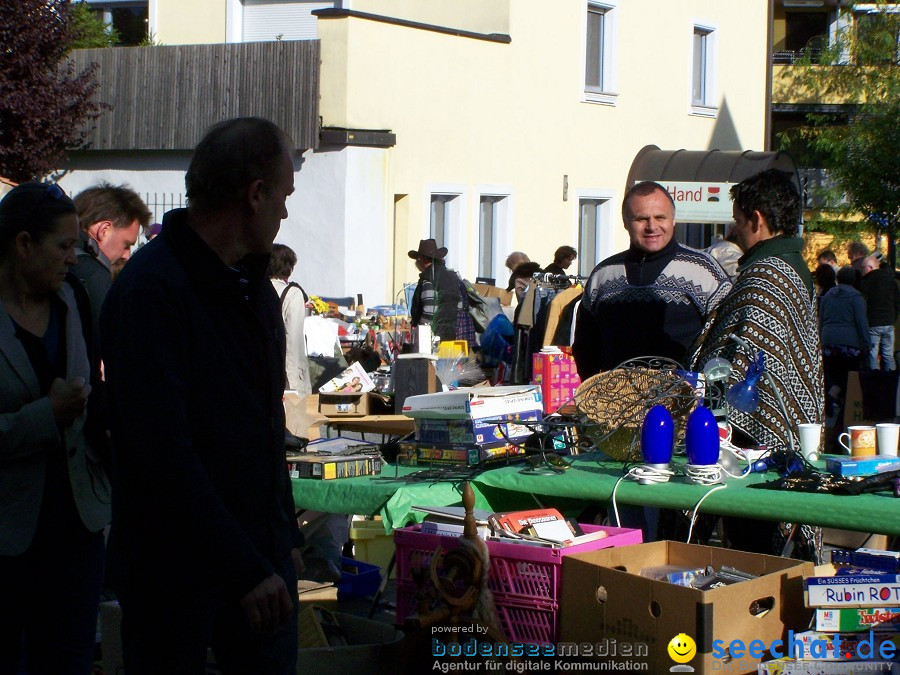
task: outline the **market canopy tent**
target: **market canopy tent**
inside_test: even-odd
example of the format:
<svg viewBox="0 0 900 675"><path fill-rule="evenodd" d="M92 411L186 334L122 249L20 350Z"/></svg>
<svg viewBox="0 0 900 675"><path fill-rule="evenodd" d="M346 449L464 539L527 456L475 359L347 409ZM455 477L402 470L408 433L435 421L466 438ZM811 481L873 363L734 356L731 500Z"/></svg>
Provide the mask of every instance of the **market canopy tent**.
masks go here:
<svg viewBox="0 0 900 675"><path fill-rule="evenodd" d="M732 185L767 169L777 169L790 174L795 185L802 196L803 189L794 159L784 152L729 151L713 150L708 151L662 150L654 145L647 145L637 153L629 171L626 189L641 181L648 180L656 181L666 187L675 201L679 221L695 223L731 223L731 203L728 192Z"/></svg>

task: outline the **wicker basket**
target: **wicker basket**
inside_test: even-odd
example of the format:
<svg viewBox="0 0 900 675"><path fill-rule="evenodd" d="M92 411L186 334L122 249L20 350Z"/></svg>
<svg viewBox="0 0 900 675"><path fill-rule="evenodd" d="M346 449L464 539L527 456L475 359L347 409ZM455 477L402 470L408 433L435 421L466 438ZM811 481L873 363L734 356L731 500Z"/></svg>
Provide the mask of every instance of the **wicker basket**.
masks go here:
<svg viewBox="0 0 900 675"><path fill-rule="evenodd" d="M585 436L611 458L621 461L632 461L640 459L640 429L647 412L654 405L663 405L670 411L676 423L676 438L682 438L686 418L697 404L698 398L695 388L687 379L679 364L667 359L652 357L646 357L627 362L612 370L603 372L588 378L575 393L574 400L579 411L586 419L582 429Z"/></svg>

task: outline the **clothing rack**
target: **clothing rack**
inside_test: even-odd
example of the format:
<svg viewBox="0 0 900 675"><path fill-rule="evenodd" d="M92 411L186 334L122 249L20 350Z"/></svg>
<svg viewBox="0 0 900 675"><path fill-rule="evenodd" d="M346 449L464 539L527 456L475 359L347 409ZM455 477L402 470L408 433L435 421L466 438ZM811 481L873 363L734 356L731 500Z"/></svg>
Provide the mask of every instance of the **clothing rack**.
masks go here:
<svg viewBox="0 0 900 675"><path fill-rule="evenodd" d="M560 325L560 313L563 304L577 301L581 294L586 278L581 276L543 273L533 274L517 312L515 326L516 328L511 379L512 384L523 384L529 382L531 377L531 356L545 346L551 344L569 345L570 340L555 341L554 338ZM569 306L568 325L571 326L574 318ZM535 307L536 301L540 306Z"/></svg>

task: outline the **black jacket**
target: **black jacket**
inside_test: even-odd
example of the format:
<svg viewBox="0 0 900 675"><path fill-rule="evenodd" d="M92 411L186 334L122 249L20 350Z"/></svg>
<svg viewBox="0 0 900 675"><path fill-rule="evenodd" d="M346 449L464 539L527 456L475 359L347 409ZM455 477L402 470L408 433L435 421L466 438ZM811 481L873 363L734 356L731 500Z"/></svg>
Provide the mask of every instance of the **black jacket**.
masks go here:
<svg viewBox="0 0 900 675"><path fill-rule="evenodd" d="M285 339L278 298L266 275L268 256L246 257L236 269L226 266L187 224L187 211L181 209L166 214L162 233L133 256L110 292L101 319L104 358L110 394L113 446L113 517L109 556L115 586L135 593L172 588L219 599L235 601L273 572L300 540L284 453L284 413L282 405Z"/></svg>
<svg viewBox="0 0 900 675"><path fill-rule="evenodd" d="M456 339L456 325L459 302L461 298L460 289L460 278L454 270L448 269L443 261L437 260L420 274L419 281L413 295L410 311L412 325L431 324L432 333L445 341ZM427 293L430 288L434 290L434 298L432 302L423 299L423 293ZM433 314L428 321L429 310Z"/></svg>
<svg viewBox="0 0 900 675"><path fill-rule="evenodd" d="M859 290L862 294L866 302L866 317L869 327L893 326L900 306L900 293L893 272L888 269L879 268L863 276L859 283Z"/></svg>

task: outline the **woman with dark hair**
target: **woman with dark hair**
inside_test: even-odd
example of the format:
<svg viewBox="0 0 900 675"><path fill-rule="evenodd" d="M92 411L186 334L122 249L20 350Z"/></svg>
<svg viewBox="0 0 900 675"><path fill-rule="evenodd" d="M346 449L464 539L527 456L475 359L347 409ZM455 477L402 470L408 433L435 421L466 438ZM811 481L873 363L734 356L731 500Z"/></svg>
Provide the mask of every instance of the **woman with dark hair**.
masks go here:
<svg viewBox="0 0 900 675"><path fill-rule="evenodd" d="M104 543L102 530L109 521L109 487L100 452L89 444L85 433L86 411L92 373L84 331L89 335L90 317L81 318L78 306L88 307L86 294L67 270L75 263L79 229L75 206L57 185L27 183L14 188L0 203L0 499L0 673L90 673L93 659L98 604L103 576Z"/></svg>

